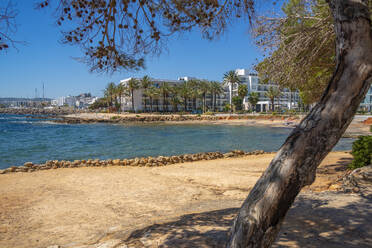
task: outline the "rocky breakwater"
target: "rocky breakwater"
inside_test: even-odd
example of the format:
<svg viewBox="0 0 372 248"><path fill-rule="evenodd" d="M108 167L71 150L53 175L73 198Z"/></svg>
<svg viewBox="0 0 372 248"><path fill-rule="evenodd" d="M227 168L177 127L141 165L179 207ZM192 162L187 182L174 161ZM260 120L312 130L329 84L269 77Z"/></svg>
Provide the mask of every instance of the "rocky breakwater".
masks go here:
<svg viewBox="0 0 372 248"><path fill-rule="evenodd" d="M72 109L62 108L45 109L33 108L0 108L0 114L7 114L26 115L39 115L54 116L58 116L70 114L79 113L85 112L86 111Z"/></svg>
<svg viewBox="0 0 372 248"><path fill-rule="evenodd" d="M256 116L252 115L242 115L226 116L204 115L135 115L137 116L131 115L126 116L124 115L117 115L110 118L82 117L78 117L64 116L60 119L54 121L60 123L74 124L85 123L126 123L135 122L139 123L156 122L171 122L194 121L209 121L232 120L250 120L254 119L261 120L284 120L291 121L296 120L296 117L284 116L268 116L260 115Z"/></svg>
<svg viewBox="0 0 372 248"><path fill-rule="evenodd" d="M34 164L31 162L27 162L22 166L12 166L4 170L0 170L0 174L14 173L17 172L33 172L41 170L64 168L91 167L123 166L143 166L150 167L171 165L172 164L190 162L204 160L210 160L224 158L229 158L240 157L250 155L254 155L265 154L265 152L261 150L254 151L250 152L246 152L241 150L235 150L226 153L216 152L210 152L191 154L187 154L172 156L143 157L139 158L139 157L128 159L115 159L101 160L97 159L79 160L72 161L58 160L49 160L42 164Z"/></svg>

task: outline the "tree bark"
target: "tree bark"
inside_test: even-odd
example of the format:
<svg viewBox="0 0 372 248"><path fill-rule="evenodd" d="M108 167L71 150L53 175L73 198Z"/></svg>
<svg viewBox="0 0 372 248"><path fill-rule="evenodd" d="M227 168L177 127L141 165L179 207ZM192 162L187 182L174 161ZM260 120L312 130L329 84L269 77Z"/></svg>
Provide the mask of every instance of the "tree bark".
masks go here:
<svg viewBox="0 0 372 248"><path fill-rule="evenodd" d="M364 0L328 0L335 22L336 44L336 68L332 78L320 101L291 133L274 158L245 200L234 222L227 247L231 248L244 247L269 247L274 242L286 213L303 187L312 184L315 179L316 169L321 162L337 143L350 123L360 103L365 96L372 82L372 37L370 16L368 8L368 1Z"/></svg>

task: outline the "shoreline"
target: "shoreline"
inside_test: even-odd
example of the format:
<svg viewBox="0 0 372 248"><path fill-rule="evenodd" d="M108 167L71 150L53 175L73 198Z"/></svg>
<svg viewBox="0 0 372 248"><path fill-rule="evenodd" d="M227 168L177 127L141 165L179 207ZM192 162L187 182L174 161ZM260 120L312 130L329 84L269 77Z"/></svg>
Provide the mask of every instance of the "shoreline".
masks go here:
<svg viewBox="0 0 372 248"><path fill-rule="evenodd" d="M87 124L92 123L123 124L127 124L131 123L136 124L163 124L176 125L185 124L190 125L199 124L211 125L254 126L259 127L259 126L283 128L288 128L293 129L298 125L304 116L274 115L261 115L263 114L253 115L249 114L241 115L234 114L230 115L185 115L171 114L167 115L139 114L88 113L82 113L78 114L63 115L60 120L55 120L52 122L68 124ZM342 137L345 138L357 138L364 135L371 135L369 124L365 124L358 116L356 119L355 117Z"/></svg>
<svg viewBox="0 0 372 248"><path fill-rule="evenodd" d="M236 212L257 180L266 169L275 154L254 155L174 164L166 167L146 167L130 166L90 167L70 169L47 170L36 173L11 173L0 176L0 247L45 247L54 246L74 248L83 248L97 247L105 242L119 242L110 247L115 247L120 243L133 247L142 246L140 242L151 242L169 247L221 247L213 236L221 230L219 238L225 238ZM339 243L354 237L351 241L359 243L360 247L365 246L368 233L364 232L362 238L360 231L365 229L370 222L366 221L362 229L352 227L346 230L347 236L338 233L319 239L314 233L321 234L334 231L336 225L344 228L345 211L352 204L356 216L371 210L368 203L361 205L361 196L352 193L344 194L339 184L340 178L349 173L347 165L352 159L350 153L340 152L331 152L323 161L317 170L317 177L313 184L305 187L299 197L306 195L308 200L297 198L299 208L295 209L293 219L290 212L282 229L285 233L280 235L276 245L284 245L290 242L305 244L310 238L319 248L334 238L343 238ZM300 227L304 227L301 233L293 232ZM205 240L204 246L194 240ZM317 215L322 209L327 210L323 215ZM181 239L185 243L176 243ZM319 194L325 197L319 198Z"/></svg>
<svg viewBox="0 0 372 248"><path fill-rule="evenodd" d="M5 174L21 172L34 172L44 170L63 168L100 167L116 166L133 167L159 167L173 164L199 161L206 160L214 160L224 158L235 158L245 156L267 154L273 154L277 152L265 152L262 150L257 150L250 152L246 152L242 150L234 150L225 153L217 152L206 152L189 154L185 154L169 156L145 157L141 157L118 159L112 159L102 160L98 159L76 160L72 161L64 160L48 160L44 163L39 164L35 164L32 162L27 162L19 166L11 166L4 169L0 169L0 174Z"/></svg>

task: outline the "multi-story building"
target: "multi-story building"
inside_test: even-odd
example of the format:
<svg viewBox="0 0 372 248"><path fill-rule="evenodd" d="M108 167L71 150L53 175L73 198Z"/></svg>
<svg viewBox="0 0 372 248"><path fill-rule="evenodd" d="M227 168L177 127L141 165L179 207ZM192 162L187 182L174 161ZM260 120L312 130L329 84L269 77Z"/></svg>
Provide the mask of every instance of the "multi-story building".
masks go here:
<svg viewBox="0 0 372 248"><path fill-rule="evenodd" d="M248 95L252 92L257 92L259 95L259 100L256 106L252 107L258 112L264 112L270 110L272 104L270 100L266 95L270 87L278 89L278 85L269 83L263 84L257 75L258 74L250 73L245 69L236 69L235 72L241 80L241 83L247 85L248 92L247 96L243 99L243 103L246 111L249 107ZM279 97L275 99L274 104L276 108L285 109L290 109L297 108L299 100L300 100L298 92L292 92L287 89L281 89L281 93ZM235 85L232 89L232 96L237 95L238 85Z"/></svg>
<svg viewBox="0 0 372 248"><path fill-rule="evenodd" d="M51 99L47 98L0 98L0 105L2 105L6 107L18 108L25 107L41 107L49 105L51 101Z"/></svg>
<svg viewBox="0 0 372 248"><path fill-rule="evenodd" d="M74 96L60 97L56 99L52 100L52 101L51 105L60 107L68 105L67 106L75 108L87 108L92 104L98 99L98 97L94 97L89 93L84 93L77 96Z"/></svg>
<svg viewBox="0 0 372 248"><path fill-rule="evenodd" d="M133 91L134 110L137 112L140 111L150 111L150 98L144 94L144 89L140 88ZM153 99L153 111L174 111L173 106L169 98L172 96L165 98L165 102L163 104L163 97L159 95L159 96ZM193 77L181 77L177 80L161 79L157 79L151 78L152 83L155 88L160 88L163 83L167 83L171 87L177 86L190 80L197 79ZM202 102L200 98L196 99L188 99L187 104L187 111L190 111L194 109L201 109L202 105ZM132 96L123 96L121 100L122 111L128 111L132 110ZM227 100L224 93L217 95L216 100L216 110L221 111L223 108ZM213 96L210 94L206 94L206 106L212 106ZM128 86L128 82L133 78L127 78L120 81L125 87ZM179 103L177 106L177 110L181 110L185 111L184 107L184 103ZM139 78L134 78L139 81Z"/></svg>
<svg viewBox="0 0 372 248"><path fill-rule="evenodd" d="M278 89L278 85L270 83L263 83L259 78L257 74L251 73L245 69L236 69L235 71L241 81L241 83L246 85L249 93L243 98L244 110L252 109L248 100L250 92L256 92L259 96L259 102L252 108L257 112L265 112L272 109L272 103L266 94L271 87ZM299 93L298 91L291 91L285 88L280 90L281 93L279 97L275 98L274 105L276 109L298 109L300 100ZM231 99L230 98L238 95L238 84L233 85L223 84L224 93L217 96L216 103L216 111L222 111L227 103L230 103ZM136 112L140 111L150 111L150 98L144 94L144 90L142 88L134 90L134 109ZM171 86L176 86L180 84L197 78L191 77L181 77L177 80L159 79L151 79L155 88L160 88L163 83L167 83ZM163 101L163 96L159 96L153 99L153 111L163 111L163 105L167 111L173 111L173 107L170 100L167 98L164 106ZM366 97L360 106L360 110L371 112L372 110L372 86L368 92ZM132 100L131 96L123 96L121 100L122 111L128 111L132 110ZM199 97L195 102L191 99L188 100L187 105L187 110L200 109L202 108L202 102ZM213 97L211 94L207 94L206 99L206 106L212 106ZM122 80L119 82L127 87L130 78ZM184 104L180 103L177 107L178 110L184 110ZM145 110L145 104L147 109ZM141 79L135 78L137 80Z"/></svg>
<svg viewBox="0 0 372 248"><path fill-rule="evenodd" d="M361 103L359 109L360 110L368 112L372 112L372 86L371 86L368 91L365 98L364 99Z"/></svg>

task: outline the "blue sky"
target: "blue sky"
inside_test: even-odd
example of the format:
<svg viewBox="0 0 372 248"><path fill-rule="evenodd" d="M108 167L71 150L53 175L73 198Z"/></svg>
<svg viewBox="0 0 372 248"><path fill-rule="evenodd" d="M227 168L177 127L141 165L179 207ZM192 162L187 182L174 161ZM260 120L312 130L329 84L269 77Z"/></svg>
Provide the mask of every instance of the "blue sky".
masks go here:
<svg viewBox="0 0 372 248"><path fill-rule="evenodd" d="M132 76L139 77L145 75L157 78L175 79L180 76L192 76L212 80L221 80L224 72L238 68L251 68L256 61L262 57L261 52L255 47L248 33L249 27L248 23L240 22L229 28L223 36L213 41L204 40L197 31L185 34L180 37L174 37L168 44L168 49L158 57L146 57L146 69L136 73L123 71L112 75L90 73L87 66L72 59L81 55L79 48L60 44L58 41L60 37L59 28L54 24L54 20L50 10L34 10L35 1L27 0L13 0L19 11L17 18L18 29L13 38L29 43L25 45L17 45L18 50L10 49L5 53L0 53L0 97L34 97L36 87L41 97L42 85L43 81L45 85L45 96L53 98L68 95L75 95L85 92L90 92L94 95L101 96L104 88L108 82L118 83L121 79Z"/></svg>

